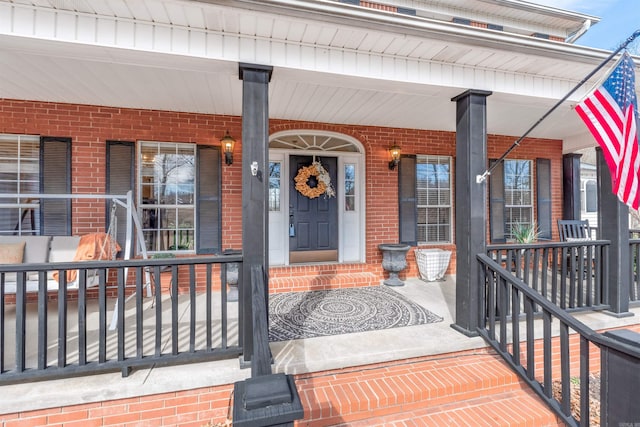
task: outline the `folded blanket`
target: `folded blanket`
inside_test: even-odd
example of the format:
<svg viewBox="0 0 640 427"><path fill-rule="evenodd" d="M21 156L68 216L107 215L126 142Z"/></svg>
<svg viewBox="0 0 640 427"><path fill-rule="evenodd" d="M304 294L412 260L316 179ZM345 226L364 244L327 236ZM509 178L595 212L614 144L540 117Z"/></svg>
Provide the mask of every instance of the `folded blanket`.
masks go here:
<svg viewBox="0 0 640 427"><path fill-rule="evenodd" d="M119 245L108 233L97 232L88 234L81 236L73 261L108 260L115 258L116 253L122 249ZM77 270L69 270L66 272L67 282L73 282L77 276ZM58 280L58 272L54 272L54 279ZM115 248L115 254L113 251Z"/></svg>

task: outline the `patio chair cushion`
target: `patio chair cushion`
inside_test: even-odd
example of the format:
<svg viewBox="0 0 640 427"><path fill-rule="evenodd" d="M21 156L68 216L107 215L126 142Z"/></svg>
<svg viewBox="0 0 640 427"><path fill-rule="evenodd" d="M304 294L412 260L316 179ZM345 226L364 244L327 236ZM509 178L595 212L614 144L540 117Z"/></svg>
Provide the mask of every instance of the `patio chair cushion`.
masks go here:
<svg viewBox="0 0 640 427"><path fill-rule="evenodd" d="M583 237L579 238L573 237L567 237L565 242L589 242L593 240L589 237ZM583 255L586 259L588 252L588 247L584 247L582 249Z"/></svg>
<svg viewBox="0 0 640 427"><path fill-rule="evenodd" d="M24 250L26 242L22 242L12 243L8 243L0 244L0 264L20 264L23 262L24 254Z"/></svg>
<svg viewBox="0 0 640 427"><path fill-rule="evenodd" d="M0 244L26 242L22 263L45 263L48 261L50 236L0 236Z"/></svg>
<svg viewBox="0 0 640 427"><path fill-rule="evenodd" d="M0 244L0 264L19 264L23 262L24 254L24 250L26 242L22 241L22 242ZM4 278L6 282L14 282L18 279L16 273L5 273Z"/></svg>
<svg viewBox="0 0 640 427"><path fill-rule="evenodd" d="M55 236L51 239L49 258L49 262L69 262L73 261L80 241L80 236Z"/></svg>

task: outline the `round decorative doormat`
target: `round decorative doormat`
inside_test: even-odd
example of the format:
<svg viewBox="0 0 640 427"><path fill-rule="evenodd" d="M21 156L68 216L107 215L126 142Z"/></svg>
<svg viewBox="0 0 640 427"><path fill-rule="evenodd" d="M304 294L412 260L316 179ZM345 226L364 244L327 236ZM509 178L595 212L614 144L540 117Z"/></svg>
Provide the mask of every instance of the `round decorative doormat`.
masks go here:
<svg viewBox="0 0 640 427"><path fill-rule="evenodd" d="M344 334L440 322L443 318L414 303L395 291L382 286L316 291L272 294L269 298L269 341L279 341Z"/></svg>

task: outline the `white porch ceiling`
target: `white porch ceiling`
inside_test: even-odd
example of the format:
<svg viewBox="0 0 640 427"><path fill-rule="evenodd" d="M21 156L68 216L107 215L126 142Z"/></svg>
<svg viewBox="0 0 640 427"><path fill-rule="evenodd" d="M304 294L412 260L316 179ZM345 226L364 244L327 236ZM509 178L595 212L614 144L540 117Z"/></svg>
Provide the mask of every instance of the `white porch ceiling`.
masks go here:
<svg viewBox="0 0 640 427"><path fill-rule="evenodd" d="M0 98L21 99L241 116L242 83L238 78L238 62L254 62L274 66L269 100L270 118L422 129L455 131L455 105L450 99L468 89L486 89L495 91L488 99L488 133L520 136L603 57L605 53L577 47L559 48L552 42L491 34L480 41L478 28L448 29L453 35L444 41L442 24L416 18L415 27L400 34L394 18L373 10L371 17L386 21L385 32L374 22L367 24L358 19L346 27L344 15L331 22L333 15L314 15L306 9L293 13L288 6L269 12L270 3L292 3L267 1L257 10L246 9L258 3L251 1L202 2L173 0L0 0L0 7L12 6L12 32L0 31ZM537 137L565 139L565 151L594 144L567 101L531 134ZM329 9L343 10L341 5L310 1L307 6L323 3ZM132 37L123 42L123 30ZM229 8L232 3L246 8Z"/></svg>

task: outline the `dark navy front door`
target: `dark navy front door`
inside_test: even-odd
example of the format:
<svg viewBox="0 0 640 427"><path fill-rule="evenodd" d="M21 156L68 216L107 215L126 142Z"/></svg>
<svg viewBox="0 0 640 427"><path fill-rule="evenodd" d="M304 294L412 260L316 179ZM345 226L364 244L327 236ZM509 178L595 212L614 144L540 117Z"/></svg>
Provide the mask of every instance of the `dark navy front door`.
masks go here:
<svg viewBox="0 0 640 427"><path fill-rule="evenodd" d="M290 190L289 223L290 263L336 261L338 260L338 220L337 197L328 197L321 195L316 198L309 198L301 194L296 188L294 179L301 168L312 165L313 156L290 156ZM330 176L333 188L337 191L337 157L322 157L316 156ZM318 183L313 175L306 183L313 189Z"/></svg>

